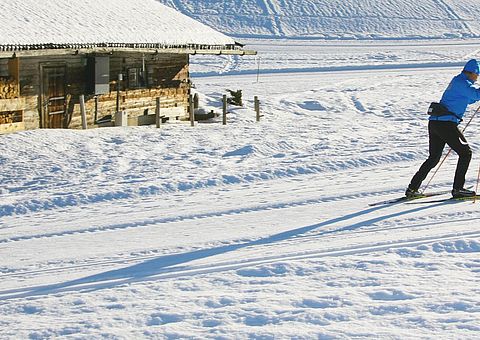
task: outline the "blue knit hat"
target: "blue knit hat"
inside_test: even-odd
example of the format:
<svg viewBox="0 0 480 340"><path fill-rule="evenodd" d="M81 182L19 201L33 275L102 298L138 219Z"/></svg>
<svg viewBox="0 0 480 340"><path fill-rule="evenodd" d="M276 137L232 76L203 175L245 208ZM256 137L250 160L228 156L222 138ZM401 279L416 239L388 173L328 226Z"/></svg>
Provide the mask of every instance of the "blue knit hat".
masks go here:
<svg viewBox="0 0 480 340"><path fill-rule="evenodd" d="M480 74L480 66L476 59L470 59L466 64L463 70L464 71L471 72L477 74L477 75Z"/></svg>

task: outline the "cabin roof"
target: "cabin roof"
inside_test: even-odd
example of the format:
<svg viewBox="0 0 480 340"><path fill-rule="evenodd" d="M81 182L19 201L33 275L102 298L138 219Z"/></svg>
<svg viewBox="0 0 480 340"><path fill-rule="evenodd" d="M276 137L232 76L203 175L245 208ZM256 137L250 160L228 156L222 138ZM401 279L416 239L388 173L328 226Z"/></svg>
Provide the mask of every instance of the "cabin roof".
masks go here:
<svg viewBox="0 0 480 340"><path fill-rule="evenodd" d="M241 46L231 38L155 0L50 0L46 1L32 0L10 0L3 3L0 13L0 51L17 51L51 49L74 48L125 48L201 50L241 50Z"/></svg>

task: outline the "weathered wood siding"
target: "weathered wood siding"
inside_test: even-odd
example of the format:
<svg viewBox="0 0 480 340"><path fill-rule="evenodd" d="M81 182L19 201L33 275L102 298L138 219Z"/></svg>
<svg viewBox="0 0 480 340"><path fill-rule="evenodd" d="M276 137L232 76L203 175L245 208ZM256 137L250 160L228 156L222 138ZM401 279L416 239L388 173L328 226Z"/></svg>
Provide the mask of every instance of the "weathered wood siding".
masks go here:
<svg viewBox="0 0 480 340"><path fill-rule="evenodd" d="M171 119L178 119L182 120L188 118L188 96L190 87L189 78L188 55L148 55L144 57L137 54L118 55L110 57L110 76L111 82L110 93L98 96L98 118L107 115L115 115L117 97L116 86L116 81L118 74L123 73L123 79L121 83L120 102L120 110L127 111L130 124L135 124L135 118L142 115L155 113L156 97L161 97L161 114L167 116ZM145 67L144 80L147 84L136 89L129 86L129 70L135 68L142 71ZM86 104L87 118L93 122L95 107L95 102L93 98L87 98ZM81 126L81 118L77 113L72 120L72 128Z"/></svg>
<svg viewBox="0 0 480 340"><path fill-rule="evenodd" d="M4 76L7 75L8 75L8 59L0 59L0 75Z"/></svg>
<svg viewBox="0 0 480 340"><path fill-rule="evenodd" d="M117 103L117 82L118 74L123 74L123 80L120 84L120 110L128 111L129 121L135 126L137 116L155 113L156 98L161 97L161 114L174 119L188 119L188 95L190 90L188 56L184 54L169 54L143 55L139 53L119 54L109 55L110 69L110 92L97 96L97 119L110 115L114 116ZM66 66L66 108L69 116L67 128L82 128L79 101L79 95L85 94L88 127L95 126L95 96L88 93L87 56L83 55L54 56L19 58L19 83L21 102L23 106L23 123L25 129L34 129L43 127L42 114L42 80L41 71L42 67L56 66ZM7 59L0 59L0 77L9 75L9 63ZM131 85L134 79L129 79L129 73L135 74L135 70L144 74L141 82L137 82L135 87Z"/></svg>
<svg viewBox="0 0 480 340"><path fill-rule="evenodd" d="M17 59L1 59L0 62L0 133L24 130L25 126L23 117L25 105L25 99L20 97L19 82L19 65Z"/></svg>

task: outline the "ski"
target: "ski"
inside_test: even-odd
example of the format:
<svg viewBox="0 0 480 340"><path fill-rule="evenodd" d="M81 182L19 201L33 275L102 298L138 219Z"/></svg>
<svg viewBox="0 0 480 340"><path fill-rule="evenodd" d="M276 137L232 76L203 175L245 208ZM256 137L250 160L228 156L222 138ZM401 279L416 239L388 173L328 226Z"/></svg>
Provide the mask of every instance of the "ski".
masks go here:
<svg viewBox="0 0 480 340"><path fill-rule="evenodd" d="M450 202L454 202L471 201L480 200L480 195L476 195L478 196L467 197L463 197L459 198L450 197L442 199L430 200L426 201L412 202L407 203L409 204L422 204L435 203Z"/></svg>
<svg viewBox="0 0 480 340"><path fill-rule="evenodd" d="M412 197L408 197L404 196L396 198L378 202L375 202L368 205L370 206L386 205L400 203L409 202L420 199L429 197L442 195L450 193L450 191L436 191L438 192L434 192L424 193L418 196Z"/></svg>

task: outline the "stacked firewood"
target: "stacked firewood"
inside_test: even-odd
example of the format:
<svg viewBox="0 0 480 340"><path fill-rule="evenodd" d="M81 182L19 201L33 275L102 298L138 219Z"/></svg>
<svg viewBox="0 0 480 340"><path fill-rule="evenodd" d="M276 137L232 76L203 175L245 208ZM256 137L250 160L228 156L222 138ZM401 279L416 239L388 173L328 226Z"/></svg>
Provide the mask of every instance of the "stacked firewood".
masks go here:
<svg viewBox="0 0 480 340"><path fill-rule="evenodd" d="M16 123L22 121L22 116L21 111L3 111L5 112L0 112L0 124L7 124Z"/></svg>
<svg viewBox="0 0 480 340"><path fill-rule="evenodd" d="M11 77L0 77L0 99L10 99L17 98L19 97L18 88L18 83Z"/></svg>

